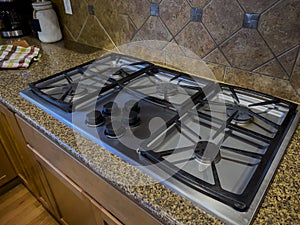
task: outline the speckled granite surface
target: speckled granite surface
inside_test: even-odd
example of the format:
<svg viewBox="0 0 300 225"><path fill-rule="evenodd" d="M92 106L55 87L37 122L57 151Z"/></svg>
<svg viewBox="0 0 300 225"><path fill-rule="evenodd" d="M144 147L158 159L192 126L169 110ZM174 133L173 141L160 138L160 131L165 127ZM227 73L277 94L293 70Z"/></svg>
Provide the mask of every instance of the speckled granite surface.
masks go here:
<svg viewBox="0 0 300 225"><path fill-rule="evenodd" d="M32 64L28 70L0 70L0 101L10 109L18 114L48 136L55 142L62 146L64 150L71 154L129 197L149 211L157 218L165 224L223 224L219 220L203 211L175 193L158 183L138 169L130 165L108 151L88 140L77 133L62 123L53 118L46 113L19 96L19 91L27 87L28 82L34 81L93 59L103 54L101 51L87 54L83 54L68 50L62 47L62 44L41 44L33 39L29 39L29 43L41 46L43 53L41 60ZM274 179L252 224L300 224L300 176L300 124L297 129L278 169Z"/></svg>

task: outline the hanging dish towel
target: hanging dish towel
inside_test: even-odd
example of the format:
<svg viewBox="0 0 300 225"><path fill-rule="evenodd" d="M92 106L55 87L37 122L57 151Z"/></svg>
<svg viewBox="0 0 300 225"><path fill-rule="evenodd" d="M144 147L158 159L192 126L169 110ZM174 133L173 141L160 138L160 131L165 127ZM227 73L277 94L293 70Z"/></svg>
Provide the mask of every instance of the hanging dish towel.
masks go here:
<svg viewBox="0 0 300 225"><path fill-rule="evenodd" d="M40 50L38 47L32 46L26 47L10 45L0 45L0 68L28 68L32 60L37 59L39 55Z"/></svg>

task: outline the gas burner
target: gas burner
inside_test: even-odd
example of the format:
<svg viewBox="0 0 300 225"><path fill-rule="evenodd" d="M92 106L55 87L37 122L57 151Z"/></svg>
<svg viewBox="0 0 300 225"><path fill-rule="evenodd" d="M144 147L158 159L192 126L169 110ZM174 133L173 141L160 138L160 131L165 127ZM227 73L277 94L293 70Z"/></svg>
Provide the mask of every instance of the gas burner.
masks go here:
<svg viewBox="0 0 300 225"><path fill-rule="evenodd" d="M139 125L140 123L140 117L139 119L138 114L137 112L132 110L128 113L130 114L124 113L123 122L125 126L129 125L131 127L135 127Z"/></svg>
<svg viewBox="0 0 300 225"><path fill-rule="evenodd" d="M253 119L253 117L250 112L250 109L245 106L239 105L235 105L230 108L227 109L227 116L231 117L233 114L233 113L237 112L237 113L234 117L232 121L233 122L239 124L246 124L250 123Z"/></svg>
<svg viewBox="0 0 300 225"><path fill-rule="evenodd" d="M62 88L62 90L61 88L63 94L71 97L74 99L77 98L77 99L83 96L88 93L87 89L83 87L80 87L78 83L67 83L69 84L65 84Z"/></svg>
<svg viewBox="0 0 300 225"><path fill-rule="evenodd" d="M117 121L112 122L114 123L110 122L111 123L107 124L104 132L107 137L113 139L119 138L120 137L124 134L125 130L125 129L121 122Z"/></svg>
<svg viewBox="0 0 300 225"><path fill-rule="evenodd" d="M157 90L158 94L166 97L169 96L173 96L177 94L178 92L178 85L172 83L162 82L157 85Z"/></svg>
<svg viewBox="0 0 300 225"><path fill-rule="evenodd" d="M220 153L220 149L215 143L207 141L199 141L196 146L194 153L197 160L204 164L210 164L213 162L217 163L218 162L220 161L221 157Z"/></svg>
<svg viewBox="0 0 300 225"><path fill-rule="evenodd" d="M120 111L119 107L118 107L117 103L111 102L106 103L103 107L103 111L102 112L104 116L114 116L119 115Z"/></svg>
<svg viewBox="0 0 300 225"><path fill-rule="evenodd" d="M97 127L103 125L105 122L105 118L103 117L101 112L97 110L91 112L86 115L86 121L85 121L88 126L93 127Z"/></svg>

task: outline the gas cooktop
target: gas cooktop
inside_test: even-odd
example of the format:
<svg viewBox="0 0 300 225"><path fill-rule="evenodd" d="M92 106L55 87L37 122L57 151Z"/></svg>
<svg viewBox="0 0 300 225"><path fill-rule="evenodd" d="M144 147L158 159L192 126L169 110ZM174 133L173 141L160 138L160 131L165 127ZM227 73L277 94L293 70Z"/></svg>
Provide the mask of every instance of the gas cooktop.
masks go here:
<svg viewBox="0 0 300 225"><path fill-rule="evenodd" d="M253 217L277 167L298 121L297 105L285 100L251 90L216 82L169 69L129 56L117 54L110 54L90 62L32 83L20 94L25 98L53 116L130 163L138 167L164 184L195 203L201 208L215 215L222 220L230 224L249 224Z"/></svg>

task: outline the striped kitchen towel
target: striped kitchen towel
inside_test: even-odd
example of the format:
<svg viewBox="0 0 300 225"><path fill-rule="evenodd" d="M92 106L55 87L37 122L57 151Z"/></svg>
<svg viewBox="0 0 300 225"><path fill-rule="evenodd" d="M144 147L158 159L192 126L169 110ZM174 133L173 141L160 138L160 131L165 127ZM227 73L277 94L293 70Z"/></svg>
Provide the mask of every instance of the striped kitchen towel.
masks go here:
<svg viewBox="0 0 300 225"><path fill-rule="evenodd" d="M0 68L28 68L32 60L37 59L39 55L40 50L38 47L32 46L26 47L10 45L0 45Z"/></svg>

